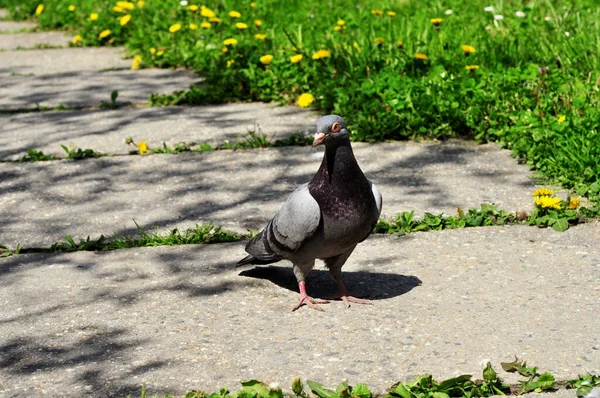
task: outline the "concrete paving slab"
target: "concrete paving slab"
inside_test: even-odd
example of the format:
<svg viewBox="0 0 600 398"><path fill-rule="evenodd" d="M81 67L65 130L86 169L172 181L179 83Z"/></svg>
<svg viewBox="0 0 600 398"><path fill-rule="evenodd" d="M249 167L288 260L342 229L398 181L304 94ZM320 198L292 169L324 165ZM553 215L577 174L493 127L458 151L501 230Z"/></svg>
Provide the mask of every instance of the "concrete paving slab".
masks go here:
<svg viewBox="0 0 600 398"><path fill-rule="evenodd" d="M525 226L482 228L411 234L403 238L376 236L360 244L343 269L347 288L356 295L368 295L374 302L373 306L355 305L346 310L340 302L327 304L323 313L305 308L290 312L297 299L297 286L289 264L233 270L231 265L243 255L243 243L134 249L100 253L85 252L57 255L20 255L0 260L0 336L0 391L9 396L111 396L138 395L142 384L152 393L183 393L190 389L215 390L223 386L236 389L239 381L254 378L278 383L289 391L294 375L316 380L333 387L346 378L352 385L363 381L379 393L394 383L428 372L439 380L461 374L481 375L480 361L489 358L498 370L500 361L512 360L515 355L563 380L600 370L600 232L600 224L585 224L562 233ZM320 263L308 279L308 293L323 298L335 293L335 286ZM499 375L512 383L521 378L499 370Z"/></svg>
<svg viewBox="0 0 600 398"><path fill-rule="evenodd" d="M99 47L97 48L87 47L85 48L71 48L36 50L34 57L30 51L21 51L17 50L4 52L0 58L0 76L17 74L24 75L42 75L55 73L78 72L85 70L88 71L95 71L111 69L129 69L131 65L131 60L124 60L123 48L105 47Z"/></svg>
<svg viewBox="0 0 600 398"><path fill-rule="evenodd" d="M15 32L32 29L38 25L32 22L22 21L18 22L14 21L4 21L0 20L0 34ZM0 15L0 18L2 18L2 15Z"/></svg>
<svg viewBox="0 0 600 398"><path fill-rule="evenodd" d="M262 150L226 151L172 155L128 156L94 159L75 162L0 163L0 243L14 245L18 242L27 247L46 247L68 234L85 238L89 235L97 238L100 234L137 233L132 219L148 230L155 226L168 228L189 227L196 223L209 222L242 232L247 228L260 229L274 215L284 201L297 186L310 180L318 169L323 154L308 147L289 147ZM531 193L535 186L529 178L528 168L515 162L508 151L501 150L495 145L479 145L461 142L439 144L395 143L376 144L354 143L356 157L364 172L380 189L384 197L383 216L391 216L398 212L414 210L418 216L424 212L456 214L456 207L477 208L483 203L495 203L509 211L532 208Z"/></svg>
<svg viewBox="0 0 600 398"><path fill-rule="evenodd" d="M41 150L46 154L65 156L60 144L72 143L81 148L93 148L99 152L113 154L126 154L134 148L125 144L124 139L129 136L137 142L145 140L151 148L160 148L164 141L169 147L182 142L207 142L214 146L222 144L224 140L247 138L248 131L261 131L272 139L283 138L294 132L314 131L318 117L316 113L296 107L281 107L274 104L254 103L232 104L196 107L128 108L113 110L43 112L0 115L0 122L2 129L0 136L0 159L19 159L31 148Z"/></svg>
<svg viewBox="0 0 600 398"><path fill-rule="evenodd" d="M46 32L24 33L0 34L0 50L31 49L41 46L66 47L73 37L63 32L51 31Z"/></svg>
<svg viewBox="0 0 600 398"><path fill-rule="evenodd" d="M14 76L3 78L3 84L0 88L0 109L8 110L36 108L36 104L53 108L60 105L71 106L99 106L102 101L110 102L111 91L115 90L119 91L118 104L139 103L146 103L152 93L170 93L176 90L183 90L200 81L194 72L186 70L147 69L141 70L115 70L100 72L86 70L44 74L32 76Z"/></svg>

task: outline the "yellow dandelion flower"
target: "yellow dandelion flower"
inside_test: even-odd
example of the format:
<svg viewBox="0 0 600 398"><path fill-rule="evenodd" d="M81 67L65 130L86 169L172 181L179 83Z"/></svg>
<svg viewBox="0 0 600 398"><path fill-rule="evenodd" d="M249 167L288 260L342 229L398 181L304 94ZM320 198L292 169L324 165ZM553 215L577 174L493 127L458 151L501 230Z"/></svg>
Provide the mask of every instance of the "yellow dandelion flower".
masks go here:
<svg viewBox="0 0 600 398"><path fill-rule="evenodd" d="M569 209L575 209L579 207L580 205L580 199L577 197L571 197L569 203L570 204L566 207Z"/></svg>
<svg viewBox="0 0 600 398"><path fill-rule="evenodd" d="M397 42L397 46L399 47L403 47L403 42L402 40L398 40Z"/></svg>
<svg viewBox="0 0 600 398"><path fill-rule="evenodd" d="M337 22L338 27L339 26L343 26L345 25L345 21L343 19L339 19Z"/></svg>
<svg viewBox="0 0 600 398"><path fill-rule="evenodd" d="M83 40L81 36L79 35L77 35L73 38L72 43L75 45Z"/></svg>
<svg viewBox="0 0 600 398"><path fill-rule="evenodd" d="M124 10L123 8L118 6L114 6L113 9L114 12L125 12L125 8Z"/></svg>
<svg viewBox="0 0 600 398"><path fill-rule="evenodd" d="M353 42L353 46L356 51L360 53L361 51L361 49L357 42Z"/></svg>
<svg viewBox="0 0 600 398"><path fill-rule="evenodd" d="M225 46L233 45L237 44L238 41L234 38L231 38L224 40L223 43Z"/></svg>
<svg viewBox="0 0 600 398"><path fill-rule="evenodd" d="M255 2L251 2L250 5L251 8L255 8L256 6Z"/></svg>
<svg viewBox="0 0 600 398"><path fill-rule="evenodd" d="M374 41L376 45L380 45L384 43L385 41L385 39L381 37L376 37Z"/></svg>
<svg viewBox="0 0 600 398"><path fill-rule="evenodd" d="M89 19L90 21L94 21L98 19L99 18L99 14L97 13L91 13Z"/></svg>
<svg viewBox="0 0 600 398"><path fill-rule="evenodd" d="M392 17L396 16L396 12L392 11L387 11L387 15L391 17Z"/></svg>
<svg viewBox="0 0 600 398"><path fill-rule="evenodd" d="M416 53L414 57L419 60L427 60L429 59L427 55L422 53Z"/></svg>
<svg viewBox="0 0 600 398"><path fill-rule="evenodd" d="M290 60L293 63L298 63L303 59L303 55L302 54L298 54L291 57Z"/></svg>
<svg viewBox="0 0 600 398"><path fill-rule="evenodd" d="M476 52L475 48L473 46L469 45L462 45L461 47L462 51L466 54L468 54Z"/></svg>
<svg viewBox="0 0 600 398"><path fill-rule="evenodd" d="M269 54L268 54L261 57L260 58L260 62L265 65L269 65L271 62L273 58L273 55Z"/></svg>
<svg viewBox="0 0 600 398"><path fill-rule="evenodd" d="M156 53L156 49L154 48L150 48L149 52L153 55Z"/></svg>
<svg viewBox="0 0 600 398"><path fill-rule="evenodd" d="M312 59L316 60L319 59L323 58L328 57L331 55L331 51L322 49L312 55Z"/></svg>
<svg viewBox="0 0 600 398"><path fill-rule="evenodd" d="M554 193L552 189L546 188L542 188L535 190L532 194L533 197L547 196L551 196L555 194Z"/></svg>
<svg viewBox="0 0 600 398"><path fill-rule="evenodd" d="M260 20L254 20L254 25L258 27L260 27L262 25L262 21Z"/></svg>
<svg viewBox="0 0 600 398"><path fill-rule="evenodd" d="M543 208L547 208L560 209L561 198L560 200L560 198L545 196L540 196L535 198L535 202L536 206Z"/></svg>
<svg viewBox="0 0 600 398"><path fill-rule="evenodd" d="M298 106L302 108L306 108L311 104L313 103L315 99L313 95L309 93L303 93L298 97L297 102Z"/></svg>
<svg viewBox="0 0 600 398"><path fill-rule="evenodd" d="M220 18L216 17L211 17L210 19L209 17L209 22L216 23L220 23L222 20Z"/></svg>
<svg viewBox="0 0 600 398"><path fill-rule="evenodd" d="M262 34L258 33L254 35L255 38L261 40L265 40L267 39L267 35L266 34Z"/></svg>
<svg viewBox="0 0 600 398"><path fill-rule="evenodd" d="M172 33L174 33L180 30L181 28L181 24L177 23L170 26L169 31Z"/></svg>
<svg viewBox="0 0 600 398"><path fill-rule="evenodd" d="M127 24L131 19L131 15L127 14L129 15L124 15L124 16L120 18L120 25L123 26Z"/></svg>
<svg viewBox="0 0 600 398"><path fill-rule="evenodd" d="M236 22L236 27L241 30L247 29L248 27L248 25L244 23L238 22L237 24Z"/></svg>
<svg viewBox="0 0 600 398"><path fill-rule="evenodd" d="M212 26L211 25L210 23L205 21L206 22L202 22L200 26L202 26L200 27L204 29L208 29Z"/></svg>
<svg viewBox="0 0 600 398"><path fill-rule="evenodd" d="M133 57L131 69L134 70L135 70L139 69L140 63L141 65L142 57L138 55L137 55Z"/></svg>
<svg viewBox="0 0 600 398"><path fill-rule="evenodd" d="M69 5L68 10L72 12L74 12L76 9L77 8L73 5Z"/></svg>
<svg viewBox="0 0 600 398"><path fill-rule="evenodd" d="M201 16L208 18L214 18L216 17L215 13L211 10L205 7L204 6L201 10Z"/></svg>
<svg viewBox="0 0 600 398"><path fill-rule="evenodd" d="M196 24L192 23L191 22L188 26L190 30L195 30L199 27ZM210 24L209 25L210 27Z"/></svg>
<svg viewBox="0 0 600 398"><path fill-rule="evenodd" d="M434 18L429 21L433 24L433 25L437 27L438 26L442 23L443 19L441 18Z"/></svg>
<svg viewBox="0 0 600 398"><path fill-rule="evenodd" d="M373 15L383 15L383 11L382 10L375 9L371 10L371 12Z"/></svg>
<svg viewBox="0 0 600 398"><path fill-rule="evenodd" d="M148 146L146 142L147 141L141 141L140 143L136 145L138 149L140 155L145 154L148 150Z"/></svg>
<svg viewBox="0 0 600 398"><path fill-rule="evenodd" d="M227 14L231 17L234 18L240 18L241 16L241 14L239 12L235 11L231 11Z"/></svg>
<svg viewBox="0 0 600 398"><path fill-rule="evenodd" d="M140 0L137 3L137 5L139 8L143 8L145 6L145 2L144 0Z"/></svg>
<svg viewBox="0 0 600 398"><path fill-rule="evenodd" d="M477 65L466 65L465 68L467 71L472 71L477 69L480 67Z"/></svg>
<svg viewBox="0 0 600 398"><path fill-rule="evenodd" d="M342 26L337 25L332 29L335 31L340 31L342 28Z"/></svg>
<svg viewBox="0 0 600 398"><path fill-rule="evenodd" d="M194 12L198 10L200 8L196 5L190 5L186 7L188 8L187 9Z"/></svg>
<svg viewBox="0 0 600 398"><path fill-rule="evenodd" d="M229 67L236 61L233 59L231 59L227 61L227 68L231 68Z"/></svg>
<svg viewBox="0 0 600 398"><path fill-rule="evenodd" d="M559 115L557 119L558 124L559 123L563 123L566 119L566 116L564 115Z"/></svg>
<svg viewBox="0 0 600 398"><path fill-rule="evenodd" d="M43 11L44 10L44 6L43 4L39 4L36 9L35 13L36 15L40 15Z"/></svg>
<svg viewBox="0 0 600 398"><path fill-rule="evenodd" d="M156 56L160 56L159 57L163 55L164 55L164 51L162 49L160 52L159 50L156 54Z"/></svg>
<svg viewBox="0 0 600 398"><path fill-rule="evenodd" d="M228 48L227 47L223 47L221 51L223 53L224 53L228 52Z"/></svg>
<svg viewBox="0 0 600 398"><path fill-rule="evenodd" d="M117 6L127 10L132 10L135 8L134 4L128 1L117 1L116 4Z"/></svg>
<svg viewBox="0 0 600 398"><path fill-rule="evenodd" d="M99 38L105 38L111 34L111 30L106 29L99 33Z"/></svg>

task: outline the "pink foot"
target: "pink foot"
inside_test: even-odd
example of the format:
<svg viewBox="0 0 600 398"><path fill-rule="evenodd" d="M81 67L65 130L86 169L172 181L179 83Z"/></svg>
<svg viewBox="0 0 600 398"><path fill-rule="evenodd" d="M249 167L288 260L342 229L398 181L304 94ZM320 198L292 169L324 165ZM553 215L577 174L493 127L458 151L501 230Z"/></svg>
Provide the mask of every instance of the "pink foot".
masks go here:
<svg viewBox="0 0 600 398"><path fill-rule="evenodd" d="M338 283L340 293L337 297L333 298L332 299L332 300L341 299L344 303L347 309L348 308L350 307L350 303L353 303L369 305L373 305L373 302L371 300L358 298L357 297L349 296L343 283L344 282L339 282L339 285Z"/></svg>
<svg viewBox="0 0 600 398"><path fill-rule="evenodd" d="M323 309L317 304L326 304L330 302L326 300L316 299L315 299L311 297L306 294L301 294L298 304L291 310L294 311L300 308L301 306L305 304L310 308L315 309L313 310L323 311Z"/></svg>
<svg viewBox="0 0 600 398"><path fill-rule="evenodd" d="M300 294L300 298L298 304L291 311L295 311L303 305L307 305L308 307L319 311L324 311L318 304L326 304L330 302L326 300L315 299L307 295L306 290L305 281L299 282Z"/></svg>

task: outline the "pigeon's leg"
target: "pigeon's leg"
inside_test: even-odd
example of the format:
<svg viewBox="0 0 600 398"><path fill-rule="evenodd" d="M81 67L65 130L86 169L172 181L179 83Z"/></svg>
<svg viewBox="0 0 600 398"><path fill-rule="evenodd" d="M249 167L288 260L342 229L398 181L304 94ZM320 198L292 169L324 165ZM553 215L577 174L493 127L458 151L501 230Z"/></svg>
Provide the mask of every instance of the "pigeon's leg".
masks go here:
<svg viewBox="0 0 600 398"><path fill-rule="evenodd" d="M349 296L344 284L342 281L342 267L356 246L352 246L348 251L337 256L325 259L325 263L329 270L332 277L338 286L339 292L339 296L333 299L340 299L343 301L347 308L350 307L350 302L354 303L371 305L373 304L370 300Z"/></svg>
<svg viewBox="0 0 600 398"><path fill-rule="evenodd" d="M326 300L315 299L309 296L306 291L305 277L310 271L314 265L314 261L309 264L294 264L293 269L295 275L298 281L300 292L300 297L297 305L291 310L294 311L301 307L302 305L306 305L311 308L320 311L324 310L317 304L326 304L330 302Z"/></svg>

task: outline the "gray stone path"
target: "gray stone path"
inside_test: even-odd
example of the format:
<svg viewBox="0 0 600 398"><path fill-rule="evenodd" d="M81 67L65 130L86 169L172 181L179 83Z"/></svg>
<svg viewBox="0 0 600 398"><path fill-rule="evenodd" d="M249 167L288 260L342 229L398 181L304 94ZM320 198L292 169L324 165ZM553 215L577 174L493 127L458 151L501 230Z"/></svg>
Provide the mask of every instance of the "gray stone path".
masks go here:
<svg viewBox="0 0 600 398"><path fill-rule="evenodd" d="M31 22L23 21L22 22L4 21L0 20L0 34L5 34L17 32L20 32L24 30L29 30L35 28L36 24Z"/></svg>
<svg viewBox="0 0 600 398"><path fill-rule="evenodd" d="M0 379L8 396L63 395L122 396L128 392L137 395L142 384L151 392L180 394L191 389L237 388L239 380L254 378L279 383L289 391L292 377L299 375L333 386L346 378L352 383L365 382L380 393L396 381L429 372L439 379L466 373L481 375L480 361L490 359L499 370L499 362L512 360L515 355L563 380L600 369L600 232L600 224L592 223L573 228L564 233L529 227L494 227L411 234L402 238L375 236L360 244L343 271L350 292L371 297L375 306L354 305L347 310L339 301L326 305L323 314L306 308L290 312L297 299L297 287L289 264L234 270L232 264L243 255L243 243L134 249L100 253L83 252L59 255L22 255L0 260L0 335L9 337L0 343ZM320 264L308 280L308 292L320 298L335 294L335 286ZM499 375L514 383L519 378L499 371Z"/></svg>
<svg viewBox="0 0 600 398"><path fill-rule="evenodd" d="M248 228L260 229L273 215L285 199L298 185L309 181L319 167L323 154L308 147L288 147L262 150L222 151L173 155L128 156L71 162L0 163L0 242L14 246L18 242L29 247L43 247L63 238L67 234L84 238L90 235L136 232L133 218L143 227L185 228L201 222L211 222L243 233ZM383 215L390 217L398 212L414 210L419 217L425 212L455 214L457 206L467 209L494 202L507 211L530 210L533 204L531 193L536 187L529 178L527 168L514 162L508 151L501 151L494 145L477 145L458 142L442 144L390 143L376 144L354 144L356 156L365 174L379 186L384 198Z"/></svg>
<svg viewBox="0 0 600 398"><path fill-rule="evenodd" d="M161 147L164 141L169 147L182 142L207 142L214 146L222 144L224 140L233 140L247 138L248 131L260 131L272 140L288 137L290 133L314 131L318 116L313 112L291 107L281 107L274 105L259 103L250 104L233 104L198 107L125 108L113 110L42 112L0 115L3 132L0 136L0 160L19 159L30 149L42 150L46 154L64 156L64 152L60 146L72 143L78 147L93 149L102 153L115 154L126 154L134 148L124 144L125 138L130 136L137 142L145 140L151 148Z"/></svg>
<svg viewBox="0 0 600 398"><path fill-rule="evenodd" d="M62 32L37 32L33 33L22 33L0 34L0 50L10 50L21 49L25 50L48 46L55 47L67 47L69 42L72 40L72 37ZM6 54L2 53L0 57L4 57Z"/></svg>

